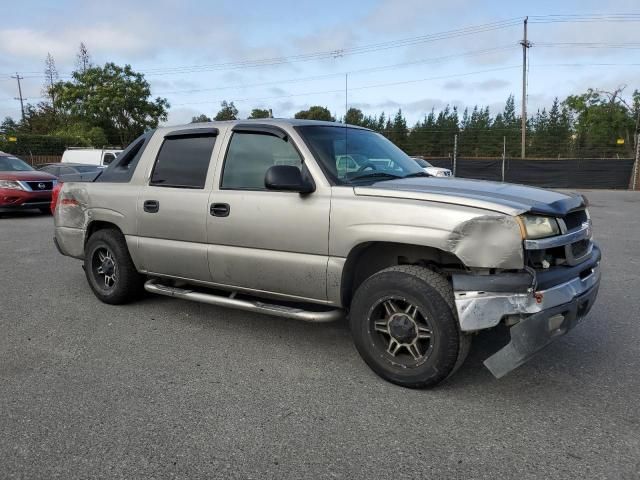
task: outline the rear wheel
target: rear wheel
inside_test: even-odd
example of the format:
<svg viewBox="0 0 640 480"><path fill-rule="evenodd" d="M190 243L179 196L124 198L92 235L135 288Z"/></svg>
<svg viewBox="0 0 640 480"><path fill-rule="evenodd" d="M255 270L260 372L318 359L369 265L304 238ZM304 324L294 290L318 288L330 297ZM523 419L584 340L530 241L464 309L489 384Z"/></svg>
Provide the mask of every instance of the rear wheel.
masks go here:
<svg viewBox="0 0 640 480"><path fill-rule="evenodd" d="M39 209L42 214L47 215L51 215L52 212L51 211L50 207L40 207Z"/></svg>
<svg viewBox="0 0 640 480"><path fill-rule="evenodd" d="M461 334L458 328L451 286L444 277L423 267L413 266L394 266L376 273L363 282L355 294L350 315L350 325L355 344L364 361L381 377L396 384L412 388L421 388L435 385L449 376L462 364L469 348L470 337Z"/></svg>
<svg viewBox="0 0 640 480"><path fill-rule="evenodd" d="M122 304L133 300L139 296L143 290L144 277L138 273L129 254L124 236L120 231L113 229L104 229L96 232L89 238L85 251L85 273L89 284L95 295L102 301L109 304Z"/></svg>

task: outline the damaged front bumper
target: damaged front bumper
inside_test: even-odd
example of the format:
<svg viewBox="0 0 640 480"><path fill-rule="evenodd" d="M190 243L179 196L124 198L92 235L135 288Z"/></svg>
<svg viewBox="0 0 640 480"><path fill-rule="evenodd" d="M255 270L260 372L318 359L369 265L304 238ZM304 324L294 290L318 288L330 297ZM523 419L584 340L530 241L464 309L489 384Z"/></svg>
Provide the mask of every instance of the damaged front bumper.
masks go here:
<svg viewBox="0 0 640 480"><path fill-rule="evenodd" d="M502 321L510 325L511 342L483 363L498 379L524 363L537 352L557 338L575 327L591 308L597 295L600 281L600 251L595 245L589 259L579 265L537 275L527 272L510 274L478 276L454 275L453 280L456 307L462 332L472 332L494 327ZM486 290L480 290L478 286L484 286ZM477 287L473 291L468 287Z"/></svg>

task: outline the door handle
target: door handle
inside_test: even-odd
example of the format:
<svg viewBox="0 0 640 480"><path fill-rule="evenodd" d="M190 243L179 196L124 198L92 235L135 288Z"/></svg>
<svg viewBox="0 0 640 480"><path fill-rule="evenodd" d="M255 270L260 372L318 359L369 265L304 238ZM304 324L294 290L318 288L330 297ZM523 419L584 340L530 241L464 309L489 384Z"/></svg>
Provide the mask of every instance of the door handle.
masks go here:
<svg viewBox="0 0 640 480"><path fill-rule="evenodd" d="M155 200L145 200L143 204L143 208L145 212L152 213L157 213L159 210L159 201Z"/></svg>
<svg viewBox="0 0 640 480"><path fill-rule="evenodd" d="M210 207L210 214L213 216L221 217L225 217L229 216L230 212L230 205L225 203L213 203Z"/></svg>

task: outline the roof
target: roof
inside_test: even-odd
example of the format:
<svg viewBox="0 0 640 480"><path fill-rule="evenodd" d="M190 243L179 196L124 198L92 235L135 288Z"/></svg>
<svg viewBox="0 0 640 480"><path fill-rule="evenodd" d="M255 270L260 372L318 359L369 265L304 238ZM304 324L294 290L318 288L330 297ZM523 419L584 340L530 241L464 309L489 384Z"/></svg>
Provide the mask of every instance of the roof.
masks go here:
<svg viewBox="0 0 640 480"><path fill-rule="evenodd" d="M338 122L301 119L277 118L264 118L262 119L243 119L223 121L204 122L162 127L162 129L174 130L182 128L204 127L233 126L240 124L266 124L278 127L291 126L291 127L304 126L319 126L342 127L347 126L351 128L364 129L366 128L354 125L348 125Z"/></svg>

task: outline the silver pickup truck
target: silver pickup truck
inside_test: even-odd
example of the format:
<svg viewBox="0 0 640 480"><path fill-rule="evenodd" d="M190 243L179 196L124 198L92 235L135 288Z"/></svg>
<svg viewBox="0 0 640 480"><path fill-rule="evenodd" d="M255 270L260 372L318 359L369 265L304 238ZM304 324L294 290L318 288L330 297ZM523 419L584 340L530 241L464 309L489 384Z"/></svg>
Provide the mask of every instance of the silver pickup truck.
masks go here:
<svg viewBox="0 0 640 480"><path fill-rule="evenodd" d="M55 215L55 243L61 253L83 261L88 283L101 302L123 304L146 292L317 323L348 318L355 346L365 361L379 376L405 387L431 387L451 375L464 362L473 333L496 327L509 328L510 341L484 362L497 378L525 362L551 341L574 327L592 307L600 284L600 251L594 243L586 200L581 196L516 185L469 180L431 178L418 164L382 136L367 129L328 122L273 120L217 122L156 129L136 139L95 181L65 183L59 193ZM347 156L357 166L345 168Z"/></svg>

